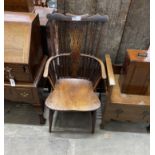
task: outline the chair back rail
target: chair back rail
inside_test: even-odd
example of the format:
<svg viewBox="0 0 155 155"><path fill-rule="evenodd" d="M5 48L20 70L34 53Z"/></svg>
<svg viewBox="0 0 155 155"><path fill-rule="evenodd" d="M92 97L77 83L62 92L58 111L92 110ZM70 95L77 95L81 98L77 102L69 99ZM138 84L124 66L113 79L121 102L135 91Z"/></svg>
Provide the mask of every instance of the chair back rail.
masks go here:
<svg viewBox="0 0 155 155"><path fill-rule="evenodd" d="M59 13L55 13L53 14L49 14L47 15L48 21L47 25L49 50L50 56L62 53L67 53L69 52L76 55L80 55L77 53L83 53L98 56L98 52L100 41L101 35L103 35L102 31L104 25L108 19L108 16L103 16L96 14L98 15L90 16L86 15L82 16L64 15Z"/></svg>
<svg viewBox="0 0 155 155"><path fill-rule="evenodd" d="M51 84L52 82L52 87L53 87L58 79L65 78L77 78L90 80L92 82L94 89L95 89L98 83L102 77L104 78L102 74L102 70L104 70L103 66L101 66L99 59L93 56L88 55L84 54L80 54L79 65L79 67L76 75L73 74L74 72L72 65L72 57L70 53L62 53L64 54L57 55L48 59L48 60L45 67L44 77L45 77L49 76L50 80Z"/></svg>
<svg viewBox="0 0 155 155"><path fill-rule="evenodd" d="M48 44L49 56L56 56L50 64L50 72L51 80L54 84L58 78L79 78L88 79L92 82L94 87L96 87L98 83L102 76L101 71L100 64L96 61L95 57L98 57L98 52L100 41L100 39L103 34L103 27L107 20L108 20L108 16L95 15L93 16L85 15L79 16L75 16L71 14L64 15L59 13L52 14L48 14L47 17L48 18L47 29ZM69 52L69 55L64 54Z"/></svg>

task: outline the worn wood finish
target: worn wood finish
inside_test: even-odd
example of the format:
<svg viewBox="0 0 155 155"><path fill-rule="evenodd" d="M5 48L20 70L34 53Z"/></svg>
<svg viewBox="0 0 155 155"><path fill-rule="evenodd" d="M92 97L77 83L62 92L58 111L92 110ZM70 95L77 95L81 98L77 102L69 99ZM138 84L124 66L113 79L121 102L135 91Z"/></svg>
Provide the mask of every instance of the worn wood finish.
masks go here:
<svg viewBox="0 0 155 155"><path fill-rule="evenodd" d="M127 50L126 59L124 63L119 81L120 83L121 91L122 93L133 94L145 95L148 91L149 87L150 71L150 61L148 56L146 55L146 57L139 55L144 55L147 54L146 51L142 50L135 50L129 49Z"/></svg>
<svg viewBox="0 0 155 155"><path fill-rule="evenodd" d="M7 11L16 11L19 12L17 11L22 12L32 12L34 8L33 0L4 0L4 10Z"/></svg>
<svg viewBox="0 0 155 155"><path fill-rule="evenodd" d="M149 99L150 97L146 95L137 95L127 94L129 95L122 93L121 92L120 85L118 84L118 80L119 76L118 75L116 76L115 77L117 81L116 86L113 87L111 94L111 102L113 103L117 102L115 103L122 104L128 104L132 105L130 104L134 105L135 104L140 105L144 105L148 106L150 105L150 101Z"/></svg>
<svg viewBox="0 0 155 155"><path fill-rule="evenodd" d="M147 125L150 121L150 111L149 107L143 106L137 106L139 107L131 105L129 106L130 105L125 105L121 106L117 105L113 104L115 105L112 105L106 109L106 111L104 115L105 119L104 117L105 122L112 120L125 121L133 122L136 123L138 122L143 123L147 123Z"/></svg>
<svg viewBox="0 0 155 155"><path fill-rule="evenodd" d="M119 75L115 75L116 83L117 84L112 87L111 86L111 90L108 95L109 98L107 103L106 104L103 114L102 125L103 128L105 124L112 119L114 120L125 121L138 122L142 122L149 123L150 121L150 98L149 96L137 95L125 94L121 93L121 92L118 80L119 79Z"/></svg>
<svg viewBox="0 0 155 155"><path fill-rule="evenodd" d="M100 102L97 95L93 92L93 88L91 82L87 80L82 79L78 79L64 78L66 79L62 79L58 80L56 84L55 83L55 88L53 92L48 96L45 103L48 108L56 110L61 111L92 111L98 109L100 106Z"/></svg>
<svg viewBox="0 0 155 155"><path fill-rule="evenodd" d="M15 81L16 82L33 82L34 80L43 56L41 44L39 23L39 19L37 15L32 13L25 13L9 12L5 12L4 17L5 22L4 23L5 32L4 41L4 57L5 77L5 81L9 81L9 77L10 79L12 77Z"/></svg>
<svg viewBox="0 0 155 155"><path fill-rule="evenodd" d="M150 0L132 0L127 19L123 34L122 39L119 50L118 51L118 56L116 60L117 65L118 64L122 64L124 61L126 50L127 49L143 49L147 50L150 44Z"/></svg>
<svg viewBox="0 0 155 155"><path fill-rule="evenodd" d="M115 85L115 79L113 70L112 65L111 59L109 54L106 54L105 57L105 59L107 71L108 78L109 86Z"/></svg>
<svg viewBox="0 0 155 155"><path fill-rule="evenodd" d="M41 63L41 65L37 73L37 75L33 83L24 83L20 82L16 83L15 87L13 87L7 82L4 83L4 97L7 101L8 100L16 102L21 102L30 103L36 108L39 115L39 117L41 120L45 120L41 118L43 118L43 113L44 105L41 100L39 91L38 90L39 83L42 77L43 71L47 58L46 56L45 56Z"/></svg>
<svg viewBox="0 0 155 155"><path fill-rule="evenodd" d="M76 16L72 14L62 15L64 14L56 13L52 15L48 15L48 45L51 57L48 60L46 64L44 73L44 77L48 78L52 86L54 87L54 91L50 93L45 102L46 106L53 110L64 111L88 111L92 112L92 134L95 130L95 112L100 106L100 102L98 96L94 92L101 78L106 79L106 74L103 62L95 56L99 55L98 54L98 48L100 41L101 33L104 23L108 20L108 16L102 16L98 15L90 16L86 15L80 16ZM50 116L50 122L49 131L51 132L52 117Z"/></svg>

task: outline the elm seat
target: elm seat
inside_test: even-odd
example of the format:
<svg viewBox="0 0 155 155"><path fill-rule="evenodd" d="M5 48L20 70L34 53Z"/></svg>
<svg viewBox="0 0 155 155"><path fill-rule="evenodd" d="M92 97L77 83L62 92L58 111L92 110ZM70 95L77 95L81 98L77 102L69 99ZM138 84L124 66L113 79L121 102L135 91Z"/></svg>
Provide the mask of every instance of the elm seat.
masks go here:
<svg viewBox="0 0 155 155"><path fill-rule="evenodd" d="M50 93L50 94L47 98L45 103L47 107L54 110L63 111L92 111L98 109L100 106L100 101L98 97L93 90L93 87L91 81L83 79L69 78L65 78L63 79L59 79L55 85L55 87L54 91Z"/></svg>

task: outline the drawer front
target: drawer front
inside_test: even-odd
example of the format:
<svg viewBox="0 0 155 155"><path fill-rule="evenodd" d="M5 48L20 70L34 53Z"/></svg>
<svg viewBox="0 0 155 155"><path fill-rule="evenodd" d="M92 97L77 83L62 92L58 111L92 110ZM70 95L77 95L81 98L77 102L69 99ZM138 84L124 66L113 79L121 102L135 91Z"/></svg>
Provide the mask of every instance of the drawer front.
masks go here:
<svg viewBox="0 0 155 155"><path fill-rule="evenodd" d="M9 81L10 78L12 78L17 82L33 82L34 78L33 78L30 70L28 65L24 65L24 64L22 65L18 64L20 65L16 64L5 64L4 67L4 79L5 81Z"/></svg>
<svg viewBox="0 0 155 155"><path fill-rule="evenodd" d="M20 88L16 87L18 88L14 87L5 87L4 90L4 98L11 101L22 102L31 103L35 103L35 100L36 96L33 96L37 94L34 94L32 89L34 88Z"/></svg>
<svg viewBox="0 0 155 155"><path fill-rule="evenodd" d="M107 118L105 119L111 119L123 121L141 122L149 122L150 120L150 111L149 107L143 106L130 106L122 105L124 106L118 105L112 105L108 106L105 112L105 116L102 116Z"/></svg>

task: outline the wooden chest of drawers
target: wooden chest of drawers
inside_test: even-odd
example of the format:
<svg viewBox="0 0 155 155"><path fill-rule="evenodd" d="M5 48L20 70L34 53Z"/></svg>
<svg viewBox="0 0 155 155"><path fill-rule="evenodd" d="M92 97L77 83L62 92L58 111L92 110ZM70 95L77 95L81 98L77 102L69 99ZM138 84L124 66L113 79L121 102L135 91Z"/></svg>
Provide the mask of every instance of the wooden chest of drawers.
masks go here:
<svg viewBox="0 0 155 155"><path fill-rule="evenodd" d="M34 8L33 0L4 0L4 10L7 11L12 11L27 12L31 12L35 9Z"/></svg>
<svg viewBox="0 0 155 155"><path fill-rule="evenodd" d="M22 103L29 103L33 105L36 109L39 115L41 125L42 124L43 124L45 120L44 119L43 115L44 103L42 99L41 94L39 92L39 84L42 77L43 72L44 68L47 58L47 56L43 56L45 57L43 58L39 68L37 72L37 74L33 82L32 83L18 82L17 82L15 86L10 86L12 85L8 82L5 82L4 85L4 98L7 100Z"/></svg>
<svg viewBox="0 0 155 155"><path fill-rule="evenodd" d="M121 74L119 81L122 93L133 94L137 94L142 95L149 94L149 87L150 69L150 61L147 55L146 51L142 50L134 50L128 49L127 52L124 65L123 66Z"/></svg>
<svg viewBox="0 0 155 155"><path fill-rule="evenodd" d="M33 82L35 78L40 64L43 57L40 34L40 28L39 19L37 15L32 13L23 13L9 12L5 12L4 17L5 22L4 23L5 32L4 30L5 37L4 42L4 65L5 69L4 78L6 82L8 82L10 78L15 80L13 81L18 82Z"/></svg>
<svg viewBox="0 0 155 155"><path fill-rule="evenodd" d="M32 103L34 102L34 98L36 98L35 91L32 90L34 89L30 86L31 87L26 87L28 86L23 84L21 88L17 83L16 87L7 86L4 88L5 96L5 98L6 96L8 100L13 101L23 102Z"/></svg>
<svg viewBox="0 0 155 155"><path fill-rule="evenodd" d="M138 122L149 123L150 121L150 96L142 95L134 95L122 93L121 92L120 86L118 81L119 77L119 75L115 75L116 85L114 85L111 89L109 93L109 97L108 101L105 106L104 109L102 120L102 126L103 128L105 124L111 120L125 121L134 122Z"/></svg>

